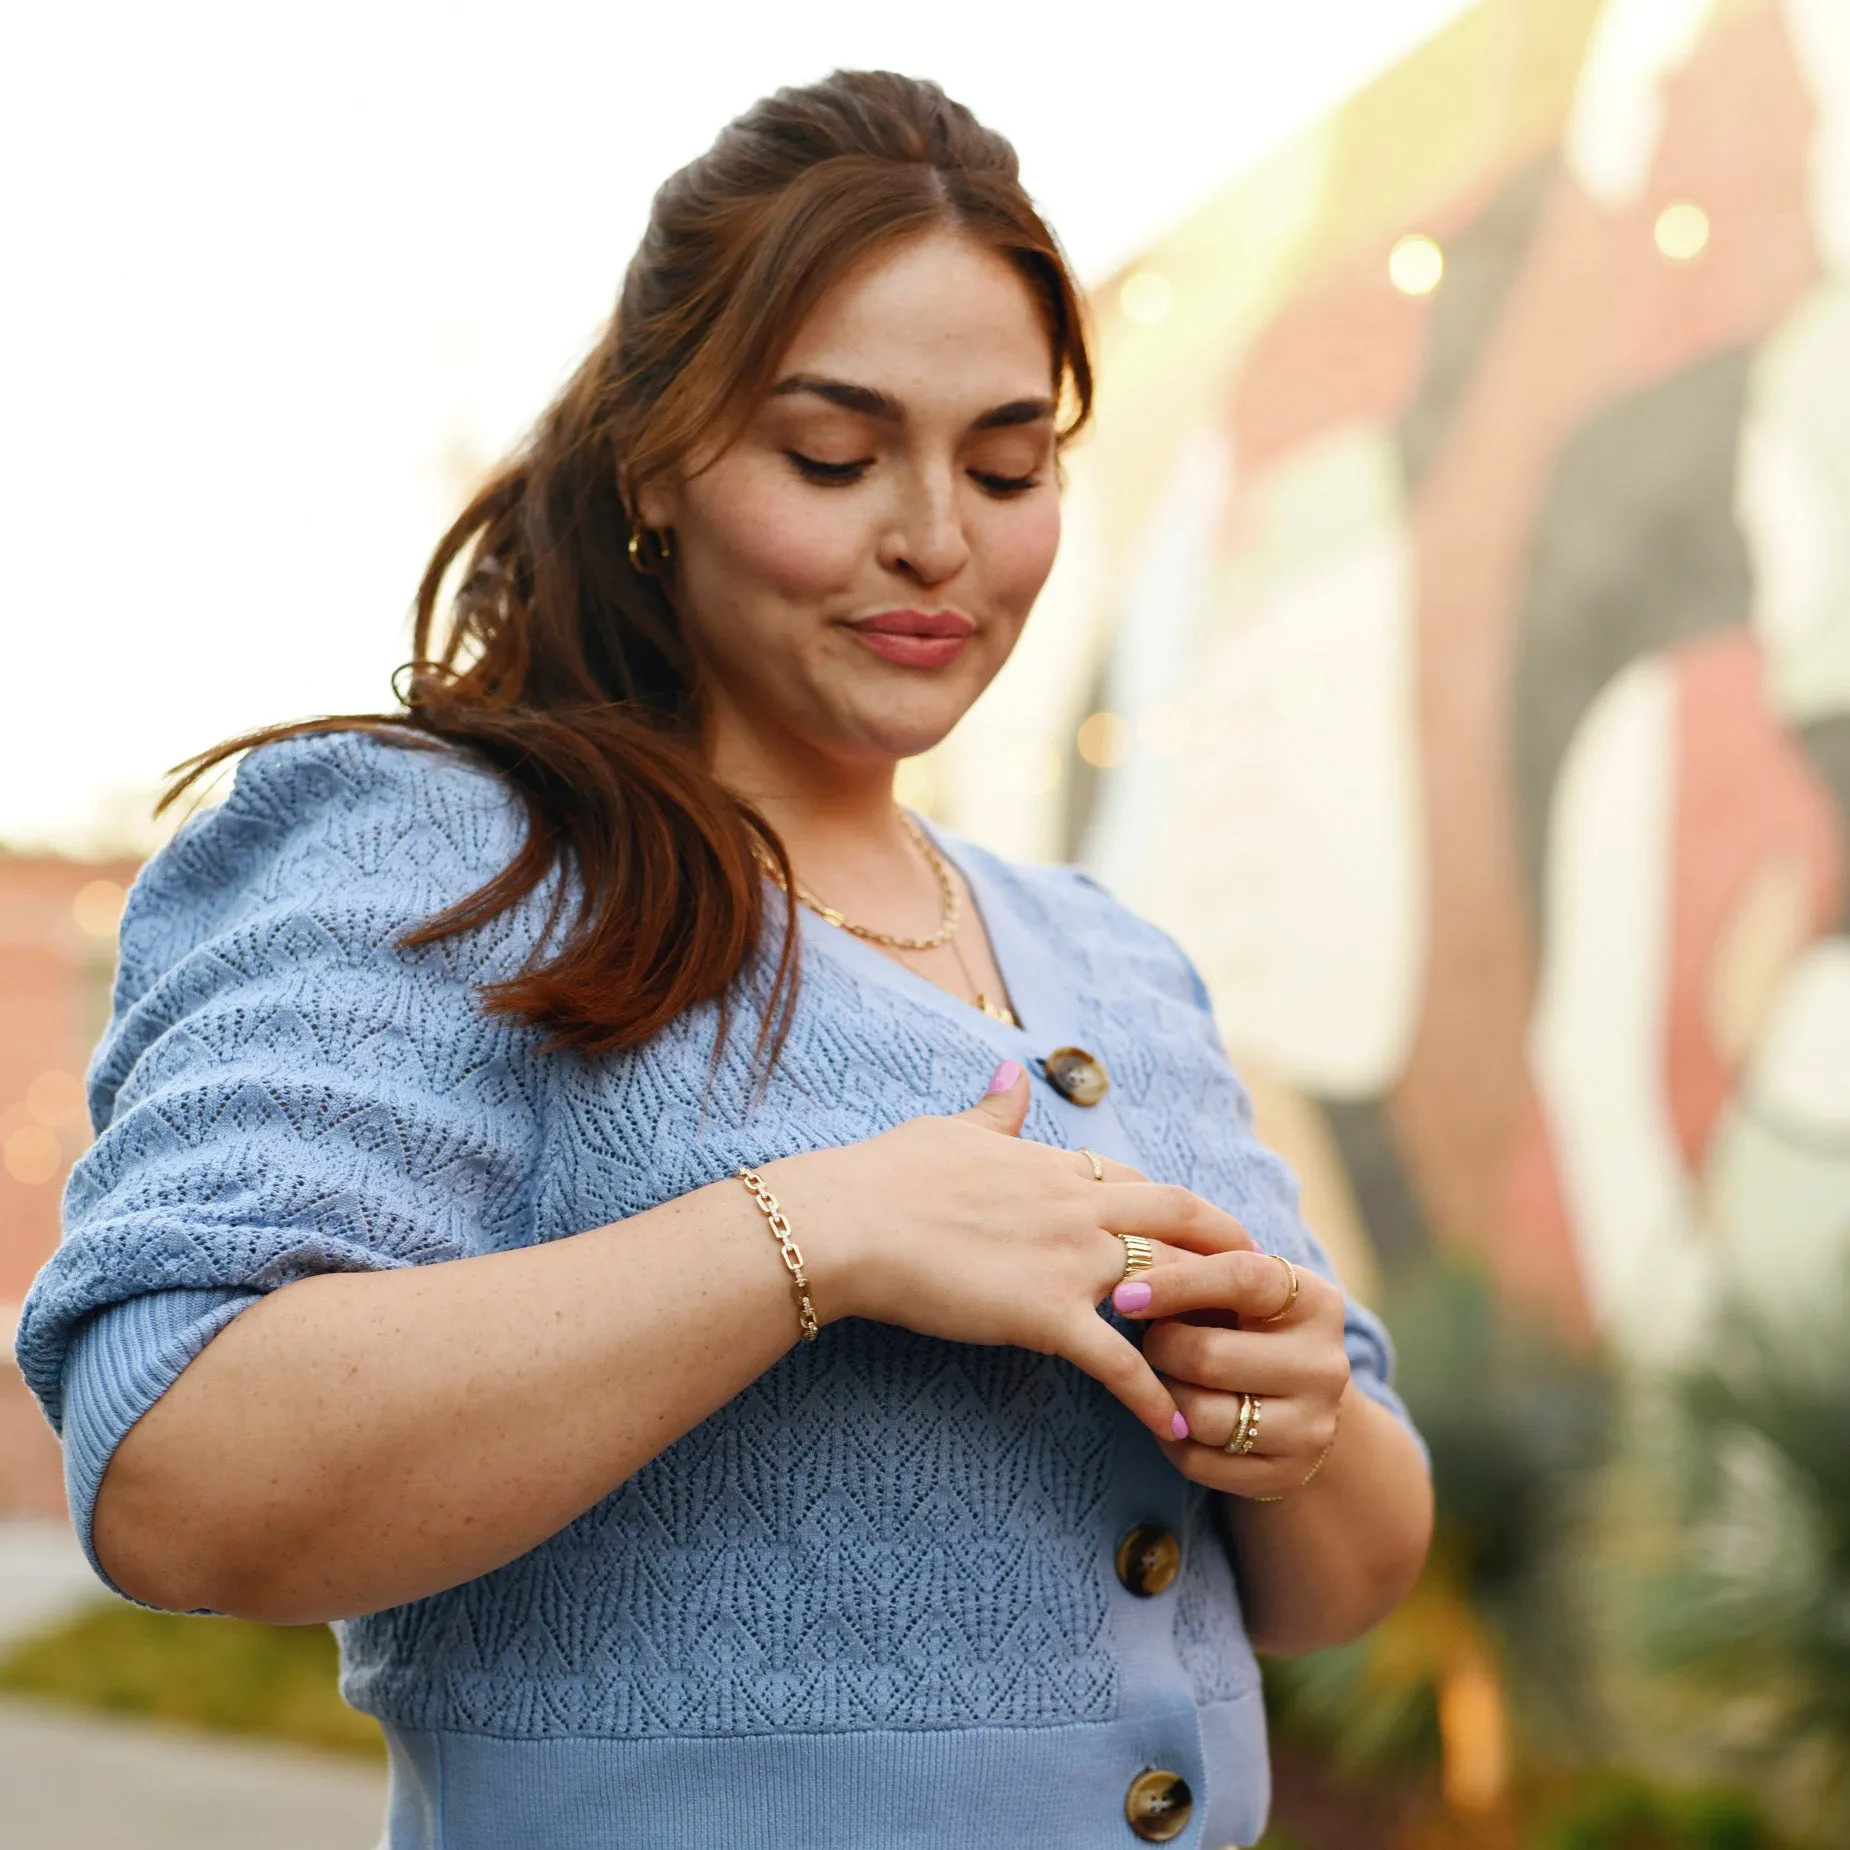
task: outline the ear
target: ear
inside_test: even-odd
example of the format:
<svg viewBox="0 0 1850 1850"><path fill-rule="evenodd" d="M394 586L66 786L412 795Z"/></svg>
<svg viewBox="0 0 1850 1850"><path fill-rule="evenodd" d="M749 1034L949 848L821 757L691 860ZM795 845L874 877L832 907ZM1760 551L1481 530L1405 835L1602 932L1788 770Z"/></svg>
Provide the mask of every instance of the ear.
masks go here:
<svg viewBox="0 0 1850 1850"><path fill-rule="evenodd" d="M637 491L632 505L635 513L645 528L657 532L675 527L680 498L677 486L670 481L658 479L646 484Z"/></svg>

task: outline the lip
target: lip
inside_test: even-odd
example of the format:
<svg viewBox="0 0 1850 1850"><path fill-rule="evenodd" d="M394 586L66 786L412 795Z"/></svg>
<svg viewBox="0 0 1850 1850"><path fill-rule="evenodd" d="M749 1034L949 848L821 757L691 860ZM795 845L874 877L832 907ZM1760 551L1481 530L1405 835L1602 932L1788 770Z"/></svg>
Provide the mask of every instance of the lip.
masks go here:
<svg viewBox="0 0 1850 1850"><path fill-rule="evenodd" d="M898 665L921 668L943 668L960 655L976 632L975 622L959 612L904 609L876 613L845 625L869 650Z"/></svg>

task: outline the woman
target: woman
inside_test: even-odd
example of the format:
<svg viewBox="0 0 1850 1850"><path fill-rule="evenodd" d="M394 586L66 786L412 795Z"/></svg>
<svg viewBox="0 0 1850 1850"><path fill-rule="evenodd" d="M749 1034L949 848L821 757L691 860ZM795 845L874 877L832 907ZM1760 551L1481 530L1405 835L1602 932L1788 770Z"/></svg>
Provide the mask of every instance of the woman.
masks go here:
<svg viewBox="0 0 1850 1850"><path fill-rule="evenodd" d="M1091 383L1074 287L1003 142L927 83L843 73L759 104L661 191L608 333L529 440L444 538L424 582L405 713L259 734L232 791L149 866L125 917L116 1016L93 1073L98 1140L71 1185L67 1237L28 1305L19 1352L66 1443L73 1508L102 1574L150 1605L341 1625L347 1696L385 1723L393 1762L390 1846L1252 1843L1263 1827L1268 1769L1254 1649L1297 1652L1357 1635L1408 1588L1428 1539L1428 1482L1373 1319L1343 1302L1223 1058L1197 977L1174 946L1075 873L1015 867L917 826L892 801L894 765L940 741L1005 661L1054 558L1059 443L1086 414Z"/></svg>

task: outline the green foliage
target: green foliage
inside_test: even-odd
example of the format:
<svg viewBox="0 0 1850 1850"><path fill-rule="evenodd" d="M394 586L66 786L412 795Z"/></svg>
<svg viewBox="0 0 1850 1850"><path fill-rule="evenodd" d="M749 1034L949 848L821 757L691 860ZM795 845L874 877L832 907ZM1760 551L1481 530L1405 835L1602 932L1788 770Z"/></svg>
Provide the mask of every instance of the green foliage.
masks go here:
<svg viewBox="0 0 1850 1850"><path fill-rule="evenodd" d="M376 1723L344 1705L336 1687L338 1651L325 1626L275 1627L222 1618L197 1618L152 1612L120 1603L92 1608L54 1631L21 1642L0 1663L0 1690L218 1731L261 1736L316 1747L379 1755L383 1746Z"/></svg>
<svg viewBox="0 0 1850 1850"><path fill-rule="evenodd" d="M1384 1310L1400 1351L1399 1387L1431 1452L1437 1513L1437 1552L1455 1566L1466 1598L1485 1607L1495 1628L1533 1654L1552 1659L1558 1645L1568 1543L1575 1542L1610 1441L1613 1409L1612 1377L1602 1357L1568 1352L1540 1325L1519 1321L1497 1305L1490 1279L1478 1268L1453 1258L1438 1261L1395 1290Z"/></svg>
<svg viewBox="0 0 1850 1850"><path fill-rule="evenodd" d="M1431 1451L1437 1512L1436 1539L1426 1575L1411 1599L1371 1635L1355 1644L1271 1667L1267 1688L1278 1727L1341 1767L1409 1772L1437 1767L1442 1749L1436 1697L1446 1674L1487 1652L1502 1673L1519 1742L1532 1760L1569 1762L1598 1752L1602 1727L1591 1690L1592 1622L1581 1575L1585 1520L1612 1437L1614 1385L1603 1357L1567 1352L1542 1329L1511 1318L1480 1268L1444 1256L1396 1286L1383 1310L1400 1353L1399 1386Z"/></svg>
<svg viewBox="0 0 1850 1850"><path fill-rule="evenodd" d="M1850 1294L1831 1302L1828 1295L1775 1328L1739 1305L1724 1309L1709 1364L1684 1382L1686 1516L1675 1571L1661 1579L1643 1618L1646 1661L1706 1693L1721 1715L1740 1763L1830 1844L1850 1841L1850 1442Z"/></svg>
<svg viewBox="0 0 1850 1850"><path fill-rule="evenodd" d="M1531 1850L1779 1850L1754 1802L1739 1794L1709 1790L1671 1792L1622 1774L1606 1773L1581 1782L1571 1799L1528 1837Z"/></svg>

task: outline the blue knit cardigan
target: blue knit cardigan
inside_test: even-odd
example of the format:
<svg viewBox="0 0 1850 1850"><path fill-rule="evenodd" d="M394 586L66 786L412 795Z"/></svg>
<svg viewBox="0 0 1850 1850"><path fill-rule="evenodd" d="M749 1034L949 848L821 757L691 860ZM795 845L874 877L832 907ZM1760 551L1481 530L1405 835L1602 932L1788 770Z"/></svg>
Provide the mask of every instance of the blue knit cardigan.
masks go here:
<svg viewBox="0 0 1850 1850"><path fill-rule="evenodd" d="M1103 1151L1222 1204L1266 1247L1327 1274L1284 1167L1254 1140L1247 1099L1223 1055L1198 977L1173 944L1075 871L1019 868L947 837L983 916L1023 1026L998 1024L809 915L802 918L800 1006L782 1059L756 1101L751 1046L765 978L756 965L715 1070L715 1009L693 1008L640 1050L603 1060L542 1052L534 1032L481 1013L474 986L518 968L543 929L544 897L464 939L406 953L399 936L503 867L521 841L522 809L494 777L457 759L351 734L293 740L252 754L224 805L192 821L137 881L123 924L114 1017L90 1074L96 1141L70 1180L64 1242L35 1285L18 1331L19 1362L64 1440L71 1508L86 1544L99 1480L118 1441L219 1329L267 1292L312 1274L426 1264L568 1236L630 1216L755 1163L871 1137L915 1115L963 1110L1006 1056L1036 1072L1027 1137ZM1209 1494L1183 1480L1114 1400L1063 1360L848 1320L824 1330L557 1535L504 1568L435 1596L339 1625L347 1697L383 1722L393 1758L390 1850L921 1845L1131 1846L1124 1792L1142 1768L1180 1772L1195 1796L1184 1845L1252 1844L1268 1808L1267 1752L1257 1672ZM1180 1577L1158 1598L1135 1597L1113 1572L1117 1538L1144 1522L1181 1538ZM1035 1062L1062 1043L1090 1048L1109 1068L1111 1093L1089 1112L1056 1095ZM1351 1306L1347 1339L1356 1385L1403 1417L1380 1325Z"/></svg>

